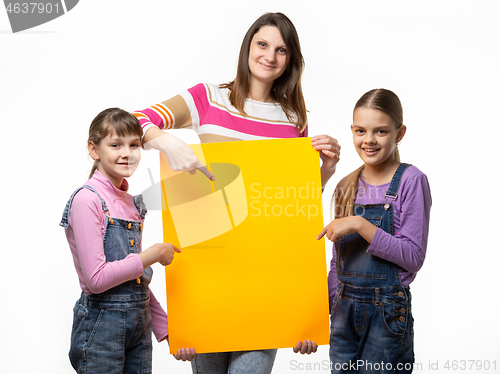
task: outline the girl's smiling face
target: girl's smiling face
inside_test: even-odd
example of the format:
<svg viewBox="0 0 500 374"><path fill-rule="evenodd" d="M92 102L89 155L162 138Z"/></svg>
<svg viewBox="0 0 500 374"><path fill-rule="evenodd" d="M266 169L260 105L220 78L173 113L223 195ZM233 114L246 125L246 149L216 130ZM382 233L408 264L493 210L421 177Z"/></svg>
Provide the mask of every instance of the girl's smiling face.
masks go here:
<svg viewBox="0 0 500 374"><path fill-rule="evenodd" d="M134 134L130 134L123 136L118 136L115 130L113 130L96 145L90 141L88 145L89 153L94 160L99 160L97 168L101 173L108 177L115 187L120 188L123 178L132 176L137 168L141 157L140 150L141 141L139 136Z"/></svg>
<svg viewBox="0 0 500 374"><path fill-rule="evenodd" d="M282 75L286 68L287 62L286 45L278 28L273 26L263 26L254 35L250 44L249 57L249 67L252 79L256 79L271 85L274 81Z"/></svg>
<svg viewBox="0 0 500 374"><path fill-rule="evenodd" d="M358 154L366 165L377 167L391 166L398 161L394 156L397 144L403 137L406 131L406 126L403 125L398 129L389 115L382 111L375 109L364 107L359 107L354 111L352 129L354 145Z"/></svg>

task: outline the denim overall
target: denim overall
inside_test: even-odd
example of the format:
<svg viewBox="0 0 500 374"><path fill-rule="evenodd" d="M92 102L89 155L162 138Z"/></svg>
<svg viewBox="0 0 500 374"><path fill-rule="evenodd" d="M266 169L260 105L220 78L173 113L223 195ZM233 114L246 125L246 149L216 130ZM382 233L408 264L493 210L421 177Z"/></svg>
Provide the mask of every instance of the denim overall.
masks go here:
<svg viewBox="0 0 500 374"><path fill-rule="evenodd" d="M411 295L408 287L402 286L397 265L366 252L369 243L356 233L345 236L335 243L337 254L337 271L338 283L331 312L330 361L331 373L411 373L414 360L413 347L413 320L411 312ZM361 216L379 228L393 235L393 206L391 200L395 202L403 173L411 165L401 164L395 172L386 195L386 204L355 205L355 215Z"/></svg>
<svg viewBox="0 0 500 374"><path fill-rule="evenodd" d="M102 293L89 295L83 292L74 307L74 316L69 355L72 366L79 373L151 373L152 349L151 335L152 325L149 304L150 291L148 287L152 276L152 270L149 266L140 278L125 282ZM60 225L67 228L69 211L74 197L79 190L86 188L97 194L101 202L103 211L106 217L106 228L103 241L106 262L120 261L132 253L138 253L138 245L141 239L144 217L147 211L141 196L134 196L134 203L140 214L140 221L131 221L110 217L106 203L91 186L82 186L75 191L66 205Z"/></svg>

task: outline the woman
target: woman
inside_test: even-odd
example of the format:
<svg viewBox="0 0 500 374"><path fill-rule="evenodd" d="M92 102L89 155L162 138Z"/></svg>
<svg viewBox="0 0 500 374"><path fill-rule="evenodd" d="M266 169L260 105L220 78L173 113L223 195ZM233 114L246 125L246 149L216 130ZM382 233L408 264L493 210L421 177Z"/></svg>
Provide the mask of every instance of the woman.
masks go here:
<svg viewBox="0 0 500 374"><path fill-rule="evenodd" d="M172 135L164 133L161 129L190 128L196 131L202 143L228 141L307 137L307 114L301 87L301 79L304 63L296 30L291 21L281 13L268 13L258 18L246 33L240 51L236 78L231 82L219 85L199 84L166 101L135 113L145 132L143 143L146 147L157 149L165 153L173 170L201 171L210 178L214 178L194 155L190 148ZM193 373L228 373L270 373L277 350L211 353L197 355L193 348L178 352L176 359L192 360ZM323 188L333 174L340 155L340 147L336 140L326 135L312 137L312 146L319 151L322 161L321 176ZM310 353L316 350L315 342L306 341L297 343L294 352Z"/></svg>

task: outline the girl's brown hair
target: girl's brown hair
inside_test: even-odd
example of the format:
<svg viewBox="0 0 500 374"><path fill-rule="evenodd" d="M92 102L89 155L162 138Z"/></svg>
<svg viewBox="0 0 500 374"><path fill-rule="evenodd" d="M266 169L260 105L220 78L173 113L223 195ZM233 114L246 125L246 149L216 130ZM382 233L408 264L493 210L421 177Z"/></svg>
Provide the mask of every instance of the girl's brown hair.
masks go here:
<svg viewBox="0 0 500 374"><path fill-rule="evenodd" d="M307 125L307 112L301 86L301 79L304 66L304 60L301 51L298 35L296 30L293 24L288 17L281 13L266 13L257 19L247 32L243 40L240 51L236 78L231 82L219 85L222 88L228 88L230 91L229 98L232 105L243 114L245 114L244 109L245 101L250 93L250 82L251 76L248 62L250 46L254 35L264 26L273 26L278 28L285 43L287 54L287 67L284 73L274 81L271 91L271 97L275 103L280 104L286 115L289 122L294 123L301 132Z"/></svg>
<svg viewBox="0 0 500 374"><path fill-rule="evenodd" d="M374 89L364 94L358 101L355 106L353 112L362 107L379 110L390 116L398 130L403 124L403 111L401 103L397 95L392 91L385 89ZM354 215L354 205L359 179L364 168L364 164L341 180L336 187L333 198L334 204L334 218L342 218ZM397 160L401 161L397 146L394 155Z"/></svg>
<svg viewBox="0 0 500 374"><path fill-rule="evenodd" d="M143 131L138 119L130 113L119 108L109 108L99 113L92 121L89 130L88 143L92 142L97 146L103 138L104 138L114 129L119 137L132 134L142 137ZM95 160L89 176L90 179L97 168L98 160Z"/></svg>

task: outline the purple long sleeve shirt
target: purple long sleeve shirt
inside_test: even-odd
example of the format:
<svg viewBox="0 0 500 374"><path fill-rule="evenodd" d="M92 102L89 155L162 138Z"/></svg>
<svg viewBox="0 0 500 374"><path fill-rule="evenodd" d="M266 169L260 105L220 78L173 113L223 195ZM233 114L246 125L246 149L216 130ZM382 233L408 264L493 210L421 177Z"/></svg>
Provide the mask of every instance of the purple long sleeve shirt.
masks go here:
<svg viewBox="0 0 500 374"><path fill-rule="evenodd" d="M410 166L402 176L397 199L393 202L394 222L394 237L378 228L372 242L367 248L367 252L401 266L400 277L403 286L408 286L415 278L417 273L422 266L426 255L430 213L432 201L429 184L426 175L414 166ZM369 185L361 175L358 185L358 189L355 204L374 204L386 202L385 194L389 187L389 183L377 186ZM336 291L337 281L336 266L337 254L333 243L333 255L328 277L330 310L332 306L332 301Z"/></svg>

